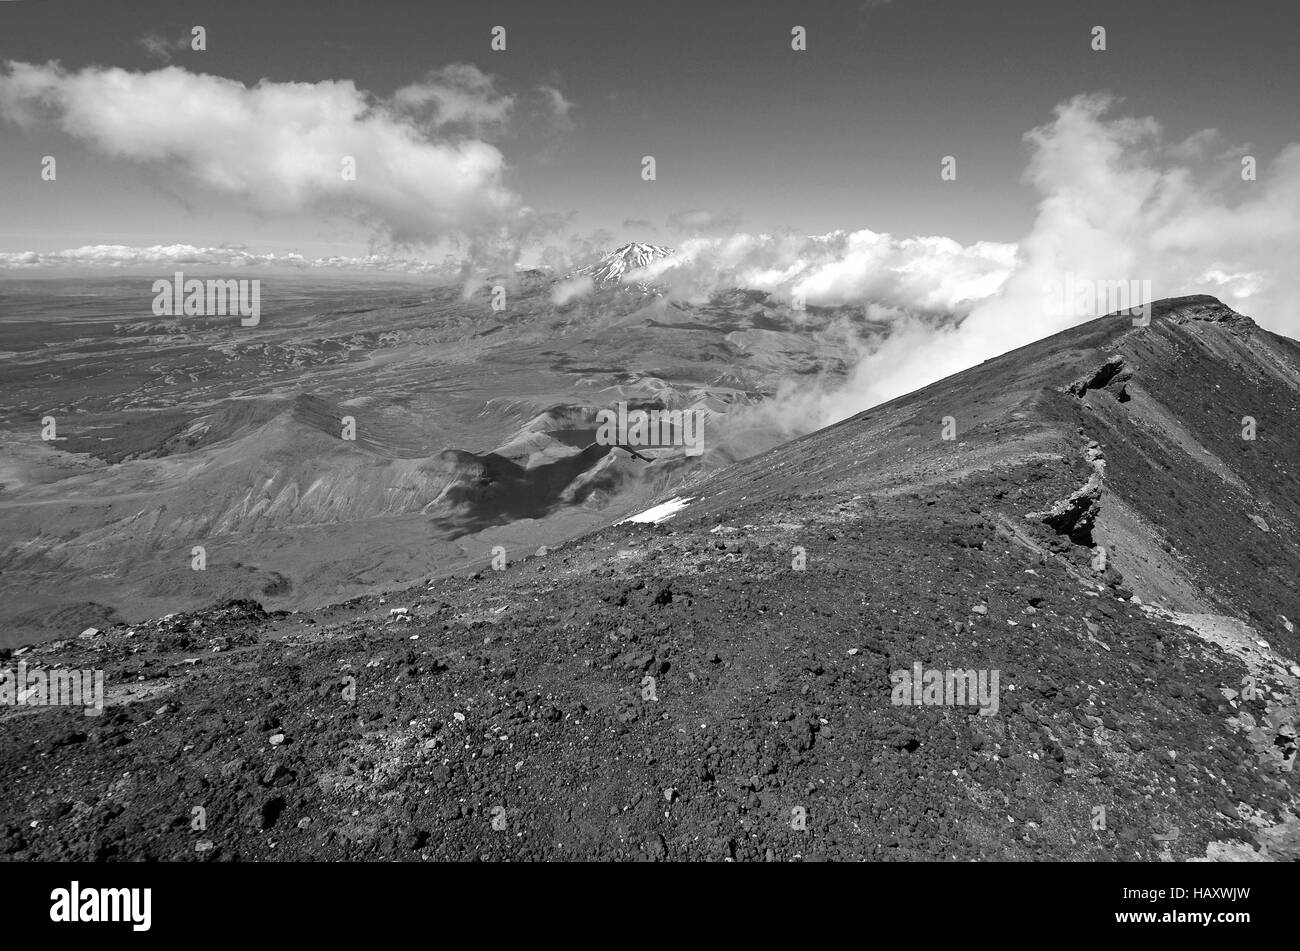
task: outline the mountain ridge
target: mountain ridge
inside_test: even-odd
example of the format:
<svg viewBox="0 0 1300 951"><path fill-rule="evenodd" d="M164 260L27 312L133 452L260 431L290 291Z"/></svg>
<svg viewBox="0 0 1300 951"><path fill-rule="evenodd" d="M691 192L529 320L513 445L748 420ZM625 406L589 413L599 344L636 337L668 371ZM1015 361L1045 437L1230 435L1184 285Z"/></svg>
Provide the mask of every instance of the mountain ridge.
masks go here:
<svg viewBox="0 0 1300 951"><path fill-rule="evenodd" d="M1300 855L1296 751L1298 652L1296 445L1300 344L1231 318L1220 303L1160 301L1147 328L1121 313L1091 320L679 487L677 513L659 524L617 523L504 565L484 556L472 571L303 613L269 613L244 601L32 648L27 661L108 668L110 708L89 728L76 711L0 720L0 767L23 763L0 810L0 849L17 858L354 859L574 858L736 860L870 859L1296 860ZM1000 703L991 716L961 703L913 704L896 677L915 668L1000 673ZM106 813L94 806L99 775L146 775L149 761L170 764ZM176 802L204 802L210 823L202 851L174 815ZM1093 512L1087 533L1049 516L1060 501ZM1079 391L1073 384L1116 356L1124 366ZM69 823L49 819L71 801L93 804ZM1256 439L1242 439L1240 417L1254 407ZM127 831L140 823L164 831L147 842Z"/></svg>

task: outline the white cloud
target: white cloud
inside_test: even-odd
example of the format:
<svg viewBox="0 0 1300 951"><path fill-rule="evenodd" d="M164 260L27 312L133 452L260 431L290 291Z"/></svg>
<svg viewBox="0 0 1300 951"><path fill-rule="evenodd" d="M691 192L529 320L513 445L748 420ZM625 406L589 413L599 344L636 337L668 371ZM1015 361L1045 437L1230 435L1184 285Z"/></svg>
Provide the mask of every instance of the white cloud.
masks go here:
<svg viewBox="0 0 1300 951"><path fill-rule="evenodd" d="M575 278L558 282L553 287L551 293L551 301L558 306L562 306L574 300L590 295L594 290L594 280L588 276L580 276Z"/></svg>
<svg viewBox="0 0 1300 951"><path fill-rule="evenodd" d="M361 271L434 274L449 278L456 268L424 260L399 257L386 254L308 258L296 253L252 253L240 244L226 244L219 247L198 247L186 244L139 247L119 245L92 245L52 252L0 252L0 269L19 270L50 270L93 269L132 270L170 268L176 266L194 266L235 269L246 268L271 269Z"/></svg>
<svg viewBox="0 0 1300 951"><path fill-rule="evenodd" d="M1267 327L1293 335L1300 333L1300 272L1293 266L1300 249L1300 144L1287 145L1267 170L1261 161L1259 182L1241 181L1239 155L1204 156L1213 136L1201 133L1170 147L1156 119L1110 116L1116 101L1104 96L1079 96L1058 106L1053 121L1026 134L1033 151L1026 175L1041 195L1033 228L1020 244L1020 264L998 293L981 302L957 327L941 330L927 346L925 355L887 354L871 358L875 371L862 397L875 403L1101 314L1054 309L1045 290L1054 282L1150 282L1151 299L1210 292Z"/></svg>
<svg viewBox="0 0 1300 951"><path fill-rule="evenodd" d="M544 104L545 108L557 123L566 124L570 121L570 117L575 105L572 101L568 100L560 90L554 86L548 85L540 85L537 90Z"/></svg>
<svg viewBox="0 0 1300 951"><path fill-rule="evenodd" d="M351 82L281 83L263 80L254 86L173 66L147 73L95 66L71 72L52 62L42 65L10 61L0 75L0 115L25 126L46 119L105 155L174 168L196 186L233 197L264 214L304 212L347 215L372 224L397 245L431 242L449 234L475 234L513 224L520 211L519 198L504 184L505 160L499 149L481 140L459 136L440 138L392 103L374 99ZM485 117L472 103L500 103L500 99L473 99L484 88L462 67L437 101L441 114L462 122ZM347 155L356 160L355 181L345 180L342 163Z"/></svg>
<svg viewBox="0 0 1300 951"><path fill-rule="evenodd" d="M192 36L187 32L173 38L169 38L156 33L150 33L138 38L137 42L145 51L148 55L163 62L170 62L176 53L190 48Z"/></svg>
<svg viewBox="0 0 1300 951"><path fill-rule="evenodd" d="M735 234L724 238L693 238L681 243L676 253L624 278L628 281L650 280L665 285L673 295L700 299L723 287L738 286L764 290L786 300L802 294L807 304L828 306L871 301L926 312L960 312L996 291L1013 271L1016 246L982 241L967 247L945 237L897 238L863 229L855 232L839 231L820 236Z"/></svg>
<svg viewBox="0 0 1300 951"><path fill-rule="evenodd" d="M790 434L815 429L1098 315L1051 306L1051 282L1150 282L1152 299L1210 292L1270 329L1300 337L1300 144L1289 144L1269 165L1259 159L1259 181L1242 181L1239 153L1212 150L1219 136L1210 129L1169 145L1157 120L1111 115L1117 103L1108 97L1084 95L1058 105L1053 120L1025 135L1032 152L1025 178L1041 195L1032 229L1018 245L981 243L965 246L944 237L899 239L867 231L839 232L820 237L748 235L685 241L677 254L625 280L659 279L680 296L701 297L730 284L764 289L785 297L802 290L809 304L877 303L893 326L889 336L861 344L861 358L846 386L820 391L802 384L763 410L775 426ZM946 312L957 319L928 321L923 315Z"/></svg>
<svg viewBox="0 0 1300 951"><path fill-rule="evenodd" d="M432 128L461 126L478 134L502 125L507 121L514 105L514 97L496 92L495 79L471 64L453 64L429 73L424 80L399 88L391 98L395 107L418 117Z"/></svg>

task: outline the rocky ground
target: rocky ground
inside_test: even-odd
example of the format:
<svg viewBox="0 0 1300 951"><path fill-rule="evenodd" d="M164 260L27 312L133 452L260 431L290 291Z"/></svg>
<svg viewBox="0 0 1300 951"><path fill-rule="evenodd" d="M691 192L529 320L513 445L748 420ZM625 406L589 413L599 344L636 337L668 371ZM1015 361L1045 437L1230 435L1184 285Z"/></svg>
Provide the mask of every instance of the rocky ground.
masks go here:
<svg viewBox="0 0 1300 951"><path fill-rule="evenodd" d="M104 669L109 703L97 718L72 709L18 707L0 715L0 858L93 860L818 860L1168 860L1300 858L1295 760L1297 663L1295 574L1293 479L1256 476L1294 463L1293 422L1273 422L1273 439L1226 458L1222 506L1196 466L1193 488L1227 520L1206 552L1199 513L1163 514L1135 486L1180 451L1167 415L1203 449L1219 419L1207 408L1192 412L1130 347L1178 346L1199 358L1236 339L1240 365L1220 359L1224 383L1276 359L1271 411L1286 412L1286 375L1300 365L1294 342L1200 315L1184 302L1138 332L1123 318L1104 318L732 467L691 488L687 508L663 524L619 524L506 566L434 580L401 593L361 598L311 613L268 612L247 600L21 650L0 663ZM891 672L922 667L999 671L999 707L897 705ZM1292 569L1253 610L1238 605L1232 579L1207 580L1218 562ZM1160 551L1201 599L1184 604L1149 575ZM1251 534L1235 521L1252 506L1267 508L1272 532ZM1120 351L1130 375L1093 373ZM956 417L956 438L942 438L945 415ZM1096 556L1109 529L1111 558Z"/></svg>

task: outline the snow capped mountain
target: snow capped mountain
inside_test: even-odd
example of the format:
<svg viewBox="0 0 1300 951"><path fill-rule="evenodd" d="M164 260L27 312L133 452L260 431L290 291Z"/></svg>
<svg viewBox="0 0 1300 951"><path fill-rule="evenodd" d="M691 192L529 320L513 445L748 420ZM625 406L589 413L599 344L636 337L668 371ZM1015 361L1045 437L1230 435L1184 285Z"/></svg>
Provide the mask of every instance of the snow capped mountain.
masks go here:
<svg viewBox="0 0 1300 951"><path fill-rule="evenodd" d="M644 268L652 263L673 253L673 249L666 247L633 242L606 253L597 261L573 272L569 277L591 277L597 289L623 282L625 275ZM636 284L644 289L647 285Z"/></svg>

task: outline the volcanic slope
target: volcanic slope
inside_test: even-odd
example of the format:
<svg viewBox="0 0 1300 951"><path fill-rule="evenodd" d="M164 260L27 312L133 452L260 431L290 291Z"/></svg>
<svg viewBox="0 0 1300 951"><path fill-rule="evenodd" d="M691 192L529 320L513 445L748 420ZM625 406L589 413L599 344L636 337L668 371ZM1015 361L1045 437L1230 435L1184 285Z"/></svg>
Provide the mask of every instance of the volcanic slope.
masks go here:
<svg viewBox="0 0 1300 951"><path fill-rule="evenodd" d="M1296 772L1297 549L1300 344L1264 331L1209 297L1160 301L1148 327L1114 314L1040 341L710 476L679 494L690 502L664 523L615 525L507 566L307 614L267 614L248 601L29 649L20 660L106 669L110 705L103 715L22 707L0 719L0 767L10 779L0 810L0 853L16 859L817 859L1295 860L1300 854ZM890 674L914 668L998 673L996 704L904 704ZM206 809L206 830L191 829L192 807Z"/></svg>

